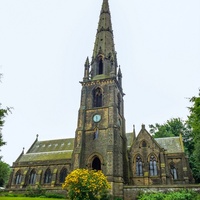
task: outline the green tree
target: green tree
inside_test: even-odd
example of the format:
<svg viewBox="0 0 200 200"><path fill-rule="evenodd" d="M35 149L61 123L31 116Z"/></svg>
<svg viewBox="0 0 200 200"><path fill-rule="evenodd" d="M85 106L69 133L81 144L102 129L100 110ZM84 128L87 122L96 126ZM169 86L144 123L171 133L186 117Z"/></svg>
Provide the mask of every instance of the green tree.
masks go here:
<svg viewBox="0 0 200 200"><path fill-rule="evenodd" d="M191 148L190 157L190 161L194 177L197 183L198 182L199 184L200 180L200 92L199 90L199 94L197 97L193 97L189 100L192 104L191 108L190 106L189 109L190 114L188 117L188 123L192 130L193 147Z"/></svg>
<svg viewBox="0 0 200 200"><path fill-rule="evenodd" d="M6 115L8 115L9 112L11 112L11 108L6 107L8 108L5 109L2 109L0 106L0 147L6 144L7 143L3 141L2 129L5 122L4 117L5 119ZM0 105L1 107L1 103Z"/></svg>
<svg viewBox="0 0 200 200"><path fill-rule="evenodd" d="M5 185L8 179L10 173L10 169L9 165L1 161L2 156L0 156L0 185L1 187ZM4 108L6 109L1 108L1 102L0 105L0 148L7 143L3 140L2 129L4 125L5 121L4 118L5 120L6 114L7 116L10 111L11 113L11 108ZM0 79L2 75L3 74L0 74ZM0 150L1 152L1 148Z"/></svg>
<svg viewBox="0 0 200 200"><path fill-rule="evenodd" d="M8 180L10 173L10 168L8 164L4 162L0 161L0 187L4 187L6 184Z"/></svg>
<svg viewBox="0 0 200 200"><path fill-rule="evenodd" d="M154 138L171 137L182 135L184 145L186 154L191 155L191 152L192 154L194 148L194 144L193 139L191 126L186 122L188 121L183 121L182 119L178 118L173 118L169 120L167 120L167 122L163 124L159 124L157 123L154 125L149 125L150 131L150 132Z"/></svg>
<svg viewBox="0 0 200 200"><path fill-rule="evenodd" d="M190 133L189 127L187 125L184 121L179 118L173 118L169 120L167 120L167 122L163 124L159 124L157 123L154 125L149 125L150 131L150 132L154 138L171 137L176 136L180 136L178 135L182 134L182 136L188 138Z"/></svg>
<svg viewBox="0 0 200 200"><path fill-rule="evenodd" d="M4 118L6 117L6 114L7 116L10 111L11 113L11 108L8 107L3 109L2 107L1 109L1 102L0 105L0 147L1 147L7 143L3 141L2 128L3 127L5 122ZM2 75L0 72L0 81L1 83L1 79ZM1 156L0 159L1 161Z"/></svg>

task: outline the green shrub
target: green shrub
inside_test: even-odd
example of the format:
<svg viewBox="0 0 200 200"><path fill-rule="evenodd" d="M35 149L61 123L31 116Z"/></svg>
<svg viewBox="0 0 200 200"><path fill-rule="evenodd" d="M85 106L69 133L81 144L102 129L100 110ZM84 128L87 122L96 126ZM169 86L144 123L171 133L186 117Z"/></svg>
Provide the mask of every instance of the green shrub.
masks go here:
<svg viewBox="0 0 200 200"><path fill-rule="evenodd" d="M197 193L191 190L179 190L181 191L177 191L165 193L158 192L156 193L145 193L141 194L138 196L138 200L196 200L200 198L197 197Z"/></svg>
<svg viewBox="0 0 200 200"><path fill-rule="evenodd" d="M47 192L43 189L42 188L39 184L37 187L38 188L33 188L30 186L28 187L26 191L25 196L30 197L36 197L45 196L45 192Z"/></svg>
<svg viewBox="0 0 200 200"><path fill-rule="evenodd" d="M140 195L139 194L138 200L164 200L165 196L165 194L163 193L158 192L156 193L144 193Z"/></svg>

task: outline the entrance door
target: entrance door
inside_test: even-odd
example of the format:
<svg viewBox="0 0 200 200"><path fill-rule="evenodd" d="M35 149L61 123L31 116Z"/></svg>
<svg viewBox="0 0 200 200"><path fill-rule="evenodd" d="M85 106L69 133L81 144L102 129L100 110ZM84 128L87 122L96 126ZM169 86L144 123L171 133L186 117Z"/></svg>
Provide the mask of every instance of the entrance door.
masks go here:
<svg viewBox="0 0 200 200"><path fill-rule="evenodd" d="M97 157L95 157L92 163L92 169L95 170L101 170L101 162L99 158Z"/></svg>

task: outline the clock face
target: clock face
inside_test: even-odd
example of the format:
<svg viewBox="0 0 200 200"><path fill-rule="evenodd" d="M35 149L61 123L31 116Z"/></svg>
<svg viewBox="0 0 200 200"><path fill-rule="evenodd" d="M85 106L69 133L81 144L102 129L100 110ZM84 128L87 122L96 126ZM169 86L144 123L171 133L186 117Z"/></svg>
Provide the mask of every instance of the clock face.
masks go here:
<svg viewBox="0 0 200 200"><path fill-rule="evenodd" d="M99 122L101 119L101 115L97 114L93 116L93 121L95 122Z"/></svg>

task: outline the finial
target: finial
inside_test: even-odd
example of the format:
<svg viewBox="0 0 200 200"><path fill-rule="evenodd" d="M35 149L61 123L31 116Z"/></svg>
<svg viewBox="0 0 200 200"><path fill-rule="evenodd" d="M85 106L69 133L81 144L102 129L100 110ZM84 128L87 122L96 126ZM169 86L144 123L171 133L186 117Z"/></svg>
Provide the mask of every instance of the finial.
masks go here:
<svg viewBox="0 0 200 200"><path fill-rule="evenodd" d="M85 67L88 67L89 65L89 58L87 56L85 63Z"/></svg>
<svg viewBox="0 0 200 200"><path fill-rule="evenodd" d="M122 77L121 68L121 66L119 64L118 75L120 77Z"/></svg>
<svg viewBox="0 0 200 200"><path fill-rule="evenodd" d="M146 129L145 128L145 125L143 123L142 125L142 130Z"/></svg>
<svg viewBox="0 0 200 200"><path fill-rule="evenodd" d="M85 81L89 80L89 70L90 66L89 62L89 58L87 57L85 62L85 66L84 73L83 81Z"/></svg>
<svg viewBox="0 0 200 200"><path fill-rule="evenodd" d="M133 125L133 139L134 141L136 137L135 126L136 125Z"/></svg>
<svg viewBox="0 0 200 200"><path fill-rule="evenodd" d="M39 135L37 133L36 136L36 140L38 140Z"/></svg>
<svg viewBox="0 0 200 200"><path fill-rule="evenodd" d="M24 154L24 152L25 148L23 146L22 154Z"/></svg>

